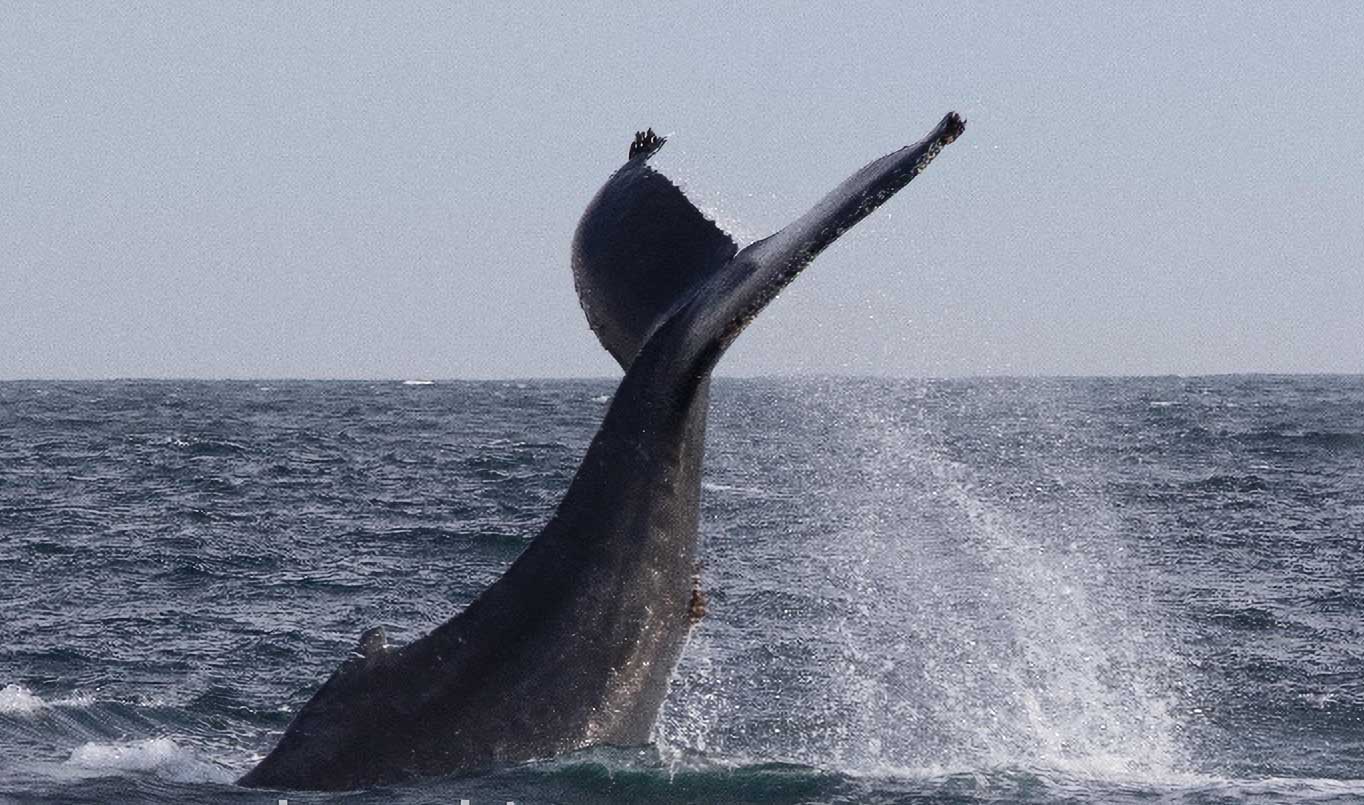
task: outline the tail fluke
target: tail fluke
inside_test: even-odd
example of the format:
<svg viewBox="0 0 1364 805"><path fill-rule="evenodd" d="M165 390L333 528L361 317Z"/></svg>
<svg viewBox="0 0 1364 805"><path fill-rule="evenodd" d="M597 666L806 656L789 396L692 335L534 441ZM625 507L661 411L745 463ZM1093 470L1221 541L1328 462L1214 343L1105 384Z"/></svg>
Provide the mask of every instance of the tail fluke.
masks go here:
<svg viewBox="0 0 1364 805"><path fill-rule="evenodd" d="M721 270L717 272L673 316L668 328L673 337L684 338L697 369L708 369L749 322L820 252L922 172L941 150L964 132L965 120L950 112L923 140L871 162L842 183L805 214L780 231L743 249Z"/></svg>
<svg viewBox="0 0 1364 805"><path fill-rule="evenodd" d="M733 240L691 203L677 186L646 163L666 141L651 130L637 133L629 151L630 157L591 200L578 225L571 250L575 285L588 322L600 341L624 369L628 367L647 338L673 308L733 258L737 248Z"/></svg>

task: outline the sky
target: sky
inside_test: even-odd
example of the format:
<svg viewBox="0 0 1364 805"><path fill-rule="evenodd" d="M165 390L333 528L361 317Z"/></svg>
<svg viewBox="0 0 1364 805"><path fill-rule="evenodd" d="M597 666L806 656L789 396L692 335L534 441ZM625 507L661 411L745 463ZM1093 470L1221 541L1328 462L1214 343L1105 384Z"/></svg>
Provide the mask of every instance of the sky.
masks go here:
<svg viewBox="0 0 1364 805"><path fill-rule="evenodd" d="M326 3L6 3L0 18L0 379L144 377L267 378L502 378L612 376L619 371L588 330L573 290L568 247L584 205L625 158L634 131L649 126L671 138L652 162L743 244L780 229L867 161L923 136L950 109L968 118L967 131L920 178L830 248L744 333L718 367L721 374L866 374L896 376L1193 374L1235 372L1364 372L1364 6L1354 2L1277 4L864 3L835 5Z"/></svg>

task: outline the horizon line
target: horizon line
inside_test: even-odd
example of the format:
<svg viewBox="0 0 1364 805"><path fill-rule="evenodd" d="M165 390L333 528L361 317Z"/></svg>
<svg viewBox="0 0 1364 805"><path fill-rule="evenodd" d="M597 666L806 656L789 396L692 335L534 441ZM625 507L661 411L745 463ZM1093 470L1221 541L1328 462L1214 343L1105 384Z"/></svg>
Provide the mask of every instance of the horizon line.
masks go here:
<svg viewBox="0 0 1364 805"><path fill-rule="evenodd" d="M0 383L133 382L160 383L188 382L293 383L488 383L557 382L580 381L588 382L619 381L622 375L535 375L513 376L343 376L310 377L302 376L228 376L162 375L14 377L0 379ZM789 380L844 379L946 381L950 380L1095 379L1227 378L1240 377L1336 377L1341 378L1364 377L1364 371L1251 371L1218 372L1104 373L990 373L927 375L820 372L736 374L716 374L716 380Z"/></svg>

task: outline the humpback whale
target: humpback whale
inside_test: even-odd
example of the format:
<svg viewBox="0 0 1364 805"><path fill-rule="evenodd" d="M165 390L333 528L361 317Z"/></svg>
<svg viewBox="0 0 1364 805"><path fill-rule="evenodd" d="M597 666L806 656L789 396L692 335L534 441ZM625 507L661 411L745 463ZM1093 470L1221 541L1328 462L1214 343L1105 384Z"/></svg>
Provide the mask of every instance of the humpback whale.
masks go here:
<svg viewBox="0 0 1364 805"><path fill-rule="evenodd" d="M576 230L571 253L575 286L590 327L626 372L555 515L499 579L450 620L409 645L390 647L380 628L365 632L355 650L297 713L274 749L239 782L252 787L339 790L547 757L597 744L636 745L648 742L678 656L705 606L697 580L698 507L710 374L721 356L747 323L822 250L909 182L964 131L964 120L951 112L923 140L870 162L787 227L742 249L647 162L665 142L651 130L636 134L626 161L591 200Z"/></svg>

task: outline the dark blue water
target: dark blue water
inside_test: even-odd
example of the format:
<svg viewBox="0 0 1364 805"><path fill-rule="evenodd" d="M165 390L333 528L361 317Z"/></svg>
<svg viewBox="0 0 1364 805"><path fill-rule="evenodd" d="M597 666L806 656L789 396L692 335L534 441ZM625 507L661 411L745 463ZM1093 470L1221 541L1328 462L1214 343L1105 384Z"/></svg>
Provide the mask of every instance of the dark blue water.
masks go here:
<svg viewBox="0 0 1364 805"><path fill-rule="evenodd" d="M650 748L599 750L479 776L439 779L341 797L289 794L290 802L1123 802L1364 801L1364 382L1356 377L1195 378L933 381L860 379L719 381L709 435L702 525L709 613L688 646ZM602 414L613 382L460 383L154 382L0 382L0 801L276 802L277 795L230 785L270 747L296 709L371 625L384 624L395 642L415 638L457 611L509 564L553 510Z"/></svg>

